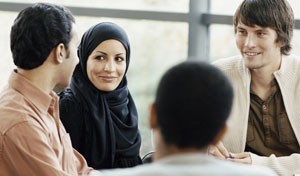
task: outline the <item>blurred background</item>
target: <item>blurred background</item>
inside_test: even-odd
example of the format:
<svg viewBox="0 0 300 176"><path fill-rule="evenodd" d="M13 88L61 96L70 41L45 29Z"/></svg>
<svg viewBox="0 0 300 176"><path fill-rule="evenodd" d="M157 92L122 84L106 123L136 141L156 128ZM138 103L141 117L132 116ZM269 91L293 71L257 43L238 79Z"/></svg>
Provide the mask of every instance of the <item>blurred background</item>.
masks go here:
<svg viewBox="0 0 300 176"><path fill-rule="evenodd" d="M154 99L154 95L158 81L166 69L180 62L185 60L190 56L195 56L200 59L210 62L217 59L239 54L235 46L234 31L232 25L232 16L242 0L232 0L228 1L220 0L118 0L42 0L37 1L25 0L16 0L4 1L0 0L0 24L1 28L0 37L0 90L5 87L9 76L14 67L10 49L10 28L19 11L34 2L49 2L64 5L70 8L76 19L76 24L80 36L91 26L97 23L107 21L115 22L124 28L128 34L131 45L131 64L127 75L129 84L129 88L138 109L139 117L139 125L142 137L141 156L153 150L151 139L151 132L148 127L148 121L149 106ZM292 54L300 55L300 39L299 26L294 32L294 37L292 43L293 47ZM294 0L288 0L294 10L296 24L300 18L300 11L295 11L295 8L300 5L300 1Z"/></svg>

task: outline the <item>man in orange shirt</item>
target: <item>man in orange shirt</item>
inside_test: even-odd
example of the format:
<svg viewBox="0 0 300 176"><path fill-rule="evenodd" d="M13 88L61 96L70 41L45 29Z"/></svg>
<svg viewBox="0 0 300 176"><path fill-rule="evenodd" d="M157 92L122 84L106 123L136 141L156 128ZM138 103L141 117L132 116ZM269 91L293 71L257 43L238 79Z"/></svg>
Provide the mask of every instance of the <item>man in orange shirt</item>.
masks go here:
<svg viewBox="0 0 300 176"><path fill-rule="evenodd" d="M69 84L69 80L74 68L78 61L77 54L78 37L74 25L75 21L70 11L64 7L51 4L39 3L31 6L21 11L15 20L11 30L11 49L14 62L17 68L11 73L8 85L0 94L0 171L0 175L41 175L45 176L64 175L87 175L91 173L92 168L88 167L84 158L76 151L72 147L69 136L66 132L59 118L58 102L58 98L53 89L56 86L65 87Z"/></svg>

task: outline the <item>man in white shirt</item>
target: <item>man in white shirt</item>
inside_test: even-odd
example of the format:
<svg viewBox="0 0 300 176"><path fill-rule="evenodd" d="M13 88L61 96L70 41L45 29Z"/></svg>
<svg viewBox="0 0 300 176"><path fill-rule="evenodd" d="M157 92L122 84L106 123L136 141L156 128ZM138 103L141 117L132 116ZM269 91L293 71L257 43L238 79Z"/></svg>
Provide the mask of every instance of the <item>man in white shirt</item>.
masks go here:
<svg viewBox="0 0 300 176"><path fill-rule="evenodd" d="M300 105L300 58L290 54L291 48L291 43L294 27L294 18L293 11L287 0L244 0L237 9L233 19L236 42L237 47L240 51L240 55L228 58L217 60L214 64L226 74L232 83L234 90L234 96L233 107L228 122L230 128L222 141L224 145L218 145L218 150L210 150L213 154L225 158L229 156L228 151L231 152L231 161L270 167L280 175L287 176L291 176L296 173L300 173L300 125L299 121L300 113L299 109Z"/></svg>

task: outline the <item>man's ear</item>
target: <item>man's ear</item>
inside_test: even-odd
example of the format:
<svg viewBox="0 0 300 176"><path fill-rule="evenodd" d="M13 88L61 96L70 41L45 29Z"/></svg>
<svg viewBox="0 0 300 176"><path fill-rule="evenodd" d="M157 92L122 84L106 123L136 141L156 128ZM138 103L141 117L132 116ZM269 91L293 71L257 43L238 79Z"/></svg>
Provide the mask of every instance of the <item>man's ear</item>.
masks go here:
<svg viewBox="0 0 300 176"><path fill-rule="evenodd" d="M149 125L151 129L154 129L158 127L157 120L157 110L155 102L154 104L153 102L150 106L150 110L149 121Z"/></svg>
<svg viewBox="0 0 300 176"><path fill-rule="evenodd" d="M66 55L66 49L64 44L62 43L61 43L57 45L55 49L55 61L58 63L62 63L64 58Z"/></svg>
<svg viewBox="0 0 300 176"><path fill-rule="evenodd" d="M225 123L221 129L220 129L218 134L217 134L212 142L212 145L217 145L219 142L220 141L222 140L224 136L227 131L228 127L226 123Z"/></svg>
<svg viewBox="0 0 300 176"><path fill-rule="evenodd" d="M277 46L280 47L280 48L285 46L286 44L287 43L280 41L282 42L276 42Z"/></svg>

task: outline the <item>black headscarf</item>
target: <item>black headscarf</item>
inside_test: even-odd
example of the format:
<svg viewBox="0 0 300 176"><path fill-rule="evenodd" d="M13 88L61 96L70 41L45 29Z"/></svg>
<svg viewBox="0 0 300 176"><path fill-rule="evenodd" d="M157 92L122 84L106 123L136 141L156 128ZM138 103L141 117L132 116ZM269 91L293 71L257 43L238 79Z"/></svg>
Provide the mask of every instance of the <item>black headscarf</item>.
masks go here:
<svg viewBox="0 0 300 176"><path fill-rule="evenodd" d="M85 127L87 129L86 140L89 144L89 149L83 154L86 158L89 164L96 168L113 168L116 162L127 162L122 160L122 157L128 157L139 156L139 152L141 143L141 138L138 129L138 117L136 107L127 86L126 72L127 72L130 60L130 45L126 34L124 30L116 24L108 22L104 22L94 26L84 33L78 50L79 62L75 69L71 82L70 87L76 98L83 104L84 108L90 116L84 119ZM109 92L105 92L97 89L88 78L86 69L88 57L97 46L102 42L111 39L120 41L123 45L126 51L126 70L123 78L118 87L114 90Z"/></svg>

